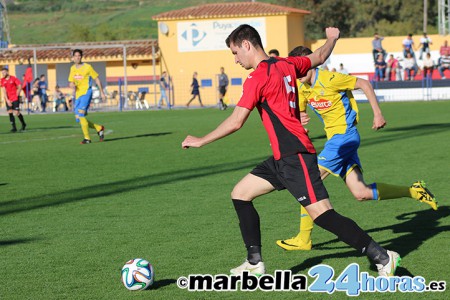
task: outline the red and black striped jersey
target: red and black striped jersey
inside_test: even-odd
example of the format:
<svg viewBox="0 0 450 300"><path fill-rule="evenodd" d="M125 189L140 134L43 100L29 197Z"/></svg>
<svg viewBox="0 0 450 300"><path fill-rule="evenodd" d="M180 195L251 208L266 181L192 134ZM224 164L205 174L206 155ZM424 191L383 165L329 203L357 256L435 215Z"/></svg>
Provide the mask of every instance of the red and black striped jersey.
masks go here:
<svg viewBox="0 0 450 300"><path fill-rule="evenodd" d="M261 61L255 70L249 74L243 86L243 93L240 100L237 105L252 110L256 107L260 114L264 126L268 134L275 160L279 160L282 157L298 153L316 153L313 145L301 123L298 101L296 79L305 76L308 71L311 67L311 62L309 58L305 57L289 57L287 58L273 57L267 60Z"/></svg>

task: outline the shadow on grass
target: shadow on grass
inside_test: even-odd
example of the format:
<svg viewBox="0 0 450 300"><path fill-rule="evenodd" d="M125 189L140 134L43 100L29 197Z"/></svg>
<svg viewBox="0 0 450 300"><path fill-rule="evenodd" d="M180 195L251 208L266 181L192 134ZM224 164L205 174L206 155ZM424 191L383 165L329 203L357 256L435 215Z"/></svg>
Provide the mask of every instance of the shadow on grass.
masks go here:
<svg viewBox="0 0 450 300"><path fill-rule="evenodd" d="M389 134L382 135L370 138L361 138L361 143L360 147L370 146L375 144L378 145L381 143L385 143L413 138L417 138L419 136L426 136L437 133L449 131L450 127L450 123L437 123L435 124L418 124L411 126L388 128L383 129L380 133L385 132ZM409 132L407 131L413 131L413 135Z"/></svg>
<svg viewBox="0 0 450 300"><path fill-rule="evenodd" d="M9 184L7 183L0 183L0 186L3 186Z"/></svg>
<svg viewBox="0 0 450 300"><path fill-rule="evenodd" d="M359 147L364 147L374 145L378 145L382 143L386 143L413 138L417 138L419 136L424 136L447 131L450 129L450 123L436 123L434 124L418 124L410 126L387 128L380 130L380 134L374 137L368 138L361 137L361 143ZM316 142L323 139L326 139L327 136L321 135L311 137L312 141ZM315 148L319 153L323 148L323 146ZM407 131L414 131L413 135Z"/></svg>
<svg viewBox="0 0 450 300"><path fill-rule="evenodd" d="M430 209L401 214L395 218L401 223L382 227L374 228L366 231L367 233L384 231L387 230L392 232L396 236L388 240L377 240L378 243L387 249L396 251L403 257L416 250L426 241L444 232L450 230L450 226L439 226L439 220L447 218L450 214L450 206L441 206L437 212ZM323 262L325 259L345 258L352 256L361 256L355 249L350 251L316 256L305 260L302 263L291 268L293 273L297 273L303 271ZM334 249L348 249L348 247L337 239L334 239L323 243L315 244L313 250L316 251ZM396 275L401 276L415 276L403 266L397 269ZM338 243L335 247L328 245ZM375 270L373 263L370 269Z"/></svg>
<svg viewBox="0 0 450 300"><path fill-rule="evenodd" d="M178 281L174 279L163 279L161 280L156 280L152 286L148 289L149 291L154 290L161 288L162 288L169 285L174 284Z"/></svg>
<svg viewBox="0 0 450 300"><path fill-rule="evenodd" d="M10 246L12 245L28 243L32 242L36 240L35 238L31 239L20 239L4 240L0 240L0 247L6 246Z"/></svg>
<svg viewBox="0 0 450 300"><path fill-rule="evenodd" d="M81 127L78 125L68 125L64 126L46 127L31 127L27 126L26 132L41 131L47 131L63 129L71 129L76 128L74 129L78 129Z"/></svg>
<svg viewBox="0 0 450 300"><path fill-rule="evenodd" d="M138 135L121 137L113 138L108 138L110 137L105 138L104 142L111 142L121 140L138 138L149 137L160 136L172 134L172 132L163 132L159 133L141 134Z"/></svg>
<svg viewBox="0 0 450 300"><path fill-rule="evenodd" d="M83 201L99 197L103 197L156 186L176 182L209 176L224 173L232 172L244 169L249 169L254 167L265 158L256 158L232 163L228 162L205 167L191 168L182 170L166 172L106 183L77 188L64 191L37 196L32 196L20 199L16 199L0 202L0 215L5 215L47 207L79 201Z"/></svg>

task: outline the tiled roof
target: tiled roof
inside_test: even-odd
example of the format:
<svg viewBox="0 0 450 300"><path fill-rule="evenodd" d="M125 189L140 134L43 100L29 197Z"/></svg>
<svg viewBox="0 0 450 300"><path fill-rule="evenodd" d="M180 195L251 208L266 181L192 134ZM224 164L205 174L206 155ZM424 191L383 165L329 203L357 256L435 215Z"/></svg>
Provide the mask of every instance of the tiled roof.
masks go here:
<svg viewBox="0 0 450 300"><path fill-rule="evenodd" d="M108 58L115 58L122 57L123 53L123 45L126 45L127 58L140 58L138 57L150 58L152 54L152 45L155 45L155 54L158 50L158 44L156 40L132 40L128 41L93 42L73 43L48 44L42 45L35 44L21 45L14 45L13 47L0 51L0 61L6 61L23 60L25 63L29 57L33 58L33 49L36 49L37 61L69 60L71 57L71 50L76 49L83 49L83 59Z"/></svg>
<svg viewBox="0 0 450 300"><path fill-rule="evenodd" d="M152 18L159 21L165 20L186 19L222 18L237 17L251 17L258 16L277 15L300 14L310 14L310 11L265 3L253 2L237 2L235 3L223 3L199 5L182 9L165 12L154 16Z"/></svg>

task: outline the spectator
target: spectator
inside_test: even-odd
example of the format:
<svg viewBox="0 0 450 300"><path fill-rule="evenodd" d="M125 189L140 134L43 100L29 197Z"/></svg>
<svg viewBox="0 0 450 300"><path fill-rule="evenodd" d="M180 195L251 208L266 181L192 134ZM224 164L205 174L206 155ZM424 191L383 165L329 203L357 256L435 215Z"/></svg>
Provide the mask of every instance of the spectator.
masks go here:
<svg viewBox="0 0 450 300"><path fill-rule="evenodd" d="M450 46L448 46L448 42L449 41L445 40L443 45L440 48L440 55L443 56L445 55L450 56Z"/></svg>
<svg viewBox="0 0 450 300"><path fill-rule="evenodd" d="M442 79L446 79L446 77L444 73L445 70L449 70L450 68L450 55L445 55L440 58L440 61L439 65L438 70Z"/></svg>
<svg viewBox="0 0 450 300"><path fill-rule="evenodd" d="M167 72L165 71L161 74L160 81L160 98L158 104L158 109L161 109L161 107L163 100L164 99L167 105L167 109L171 109L171 105L168 98L167 93L169 86L168 82L166 80Z"/></svg>
<svg viewBox="0 0 450 300"><path fill-rule="evenodd" d="M65 111L68 111L68 107L66 101L64 93L61 91L59 86L58 85L55 87L54 98L53 96L54 106L54 110L55 112L58 111L58 108L62 103L64 106Z"/></svg>
<svg viewBox="0 0 450 300"><path fill-rule="evenodd" d="M32 104L31 102L32 107L32 111L38 112L42 111L41 98L40 99L39 84L39 78L36 78L33 83L32 86Z"/></svg>
<svg viewBox="0 0 450 300"><path fill-rule="evenodd" d="M415 75L416 76L418 69L416 62L414 58L411 54L412 53L407 53L407 56L404 61L404 68L406 73L405 76L405 80L414 80ZM412 71L412 75L411 77L411 73Z"/></svg>
<svg viewBox="0 0 450 300"><path fill-rule="evenodd" d="M199 90L200 86L197 79L198 74L199 73L195 72L193 74L193 80L191 84L191 94L193 95L191 99L188 101L187 106L188 108L190 104L197 96L201 107L203 107Z"/></svg>
<svg viewBox="0 0 450 300"><path fill-rule="evenodd" d="M396 59L394 57L391 53L387 62L386 69L386 73L385 80L390 81L392 80L392 73L396 74L394 75L394 80L402 80L401 73L401 68L399 64L399 61Z"/></svg>
<svg viewBox="0 0 450 300"><path fill-rule="evenodd" d="M228 84L229 86L229 80L227 74L224 73L224 69L222 66L220 69L221 74L220 72L219 77L219 91L220 97L219 102L220 110L225 110L227 109L227 105L224 100L227 90Z"/></svg>
<svg viewBox="0 0 450 300"><path fill-rule="evenodd" d="M412 39L412 34L408 34L408 36L404 39L402 45L403 43L403 54L406 59L408 53L410 53L413 58L415 57L414 50L414 42Z"/></svg>
<svg viewBox="0 0 450 300"><path fill-rule="evenodd" d="M431 58L431 54L429 53L427 53L425 58L423 59L423 63L422 67L423 71L423 78L428 78L426 77L432 78L434 67L434 63L432 59Z"/></svg>
<svg viewBox="0 0 450 300"><path fill-rule="evenodd" d="M419 60L422 60L423 55L424 51L426 53L430 53L430 45L432 44L432 40L427 35L424 31L423 36L420 40L420 44L421 46L420 51Z"/></svg>
<svg viewBox="0 0 450 300"><path fill-rule="evenodd" d="M348 70L344 68L343 63L340 63L339 69L338 72L344 74L348 75L349 74Z"/></svg>
<svg viewBox="0 0 450 300"><path fill-rule="evenodd" d="M378 56L377 60L375 63L375 80L380 81L382 81L384 78L387 64L385 62L383 54L379 53Z"/></svg>
<svg viewBox="0 0 450 300"><path fill-rule="evenodd" d="M440 65L440 63L441 57L446 56L450 56L450 46L448 46L448 42L449 41L445 40L443 45L440 48L440 58L438 60L438 65Z"/></svg>
<svg viewBox="0 0 450 300"><path fill-rule="evenodd" d="M279 51L276 49L272 49L268 52L269 56L274 57L279 57Z"/></svg>
<svg viewBox="0 0 450 300"><path fill-rule="evenodd" d="M382 54L384 58L386 55L386 51L383 49L382 44L382 40L385 38L379 36L378 33L375 33L374 35L374 39L372 40L373 52L372 50L373 54L374 63L376 63L377 59L379 54Z"/></svg>
<svg viewBox="0 0 450 300"><path fill-rule="evenodd" d="M47 90L48 90L48 86L46 81L46 77L43 73L40 77L39 82L39 94L41 101L42 108L42 112L45 112L46 110L46 105L48 101Z"/></svg>

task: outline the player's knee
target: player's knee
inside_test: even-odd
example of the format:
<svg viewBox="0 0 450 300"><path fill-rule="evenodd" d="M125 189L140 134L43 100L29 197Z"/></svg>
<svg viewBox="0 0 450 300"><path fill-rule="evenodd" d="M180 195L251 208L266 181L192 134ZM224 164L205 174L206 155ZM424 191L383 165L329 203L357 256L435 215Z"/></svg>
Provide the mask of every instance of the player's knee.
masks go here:
<svg viewBox="0 0 450 300"><path fill-rule="evenodd" d="M248 192L247 194L243 188L242 190L239 186L235 186L231 193L231 199L238 199L244 201L250 201L254 199L248 195Z"/></svg>
<svg viewBox="0 0 450 300"><path fill-rule="evenodd" d="M358 190L360 191L352 191L352 193L354 197L357 201L362 201L371 200L372 198L372 194L370 194L363 190Z"/></svg>

